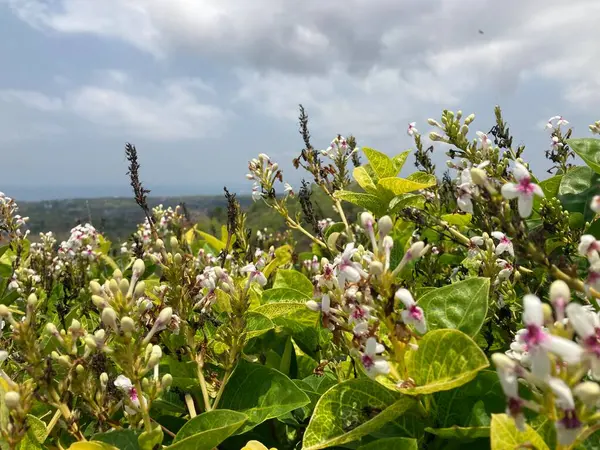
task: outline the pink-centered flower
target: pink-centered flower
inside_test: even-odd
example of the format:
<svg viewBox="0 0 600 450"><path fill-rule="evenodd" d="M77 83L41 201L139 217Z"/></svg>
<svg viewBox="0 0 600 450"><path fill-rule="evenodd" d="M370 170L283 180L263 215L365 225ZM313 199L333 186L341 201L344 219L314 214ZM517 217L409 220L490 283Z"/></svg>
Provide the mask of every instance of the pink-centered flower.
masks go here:
<svg viewBox="0 0 600 450"><path fill-rule="evenodd" d="M361 361L367 373L370 377L375 378L377 375L389 373L390 369L389 363L381 356L379 356L385 349L383 345L377 343L376 339L373 337L368 338L363 352L361 355Z"/></svg>
<svg viewBox="0 0 600 450"><path fill-rule="evenodd" d="M570 388L563 380L556 378L552 378L547 382L555 396L555 404L563 412L563 417L555 423L557 434L557 441L562 446L569 446L575 441L581 430L582 425L581 421L577 417L574 399Z"/></svg>
<svg viewBox="0 0 600 450"><path fill-rule="evenodd" d="M126 404L125 405L125 412L130 415L134 415L138 412L140 405L138 393L134 386L129 378L123 375L119 375L114 382L114 386L116 387L126 394L129 400L134 408Z"/></svg>
<svg viewBox="0 0 600 450"><path fill-rule="evenodd" d="M476 133L481 143L482 147L484 151L488 150L491 145L492 145L492 141L491 140L487 134L482 132L483 131L477 131Z"/></svg>
<svg viewBox="0 0 600 450"><path fill-rule="evenodd" d="M600 213L600 195L595 195L597 196L594 196L590 204L590 208L593 212L597 214Z"/></svg>
<svg viewBox="0 0 600 450"><path fill-rule="evenodd" d="M358 250L354 248L354 243L352 242L347 244L342 254L337 257L334 263L334 267L336 267L338 272L337 278L340 287L343 287L347 281L352 282L359 282L362 276L366 278L367 275L360 263L353 261L353 257Z"/></svg>
<svg viewBox="0 0 600 450"><path fill-rule="evenodd" d="M427 330L427 326L422 308L418 306L410 292L406 289L401 288L396 291L395 296L396 299L402 302L405 308L401 313L404 323L413 325L420 334L424 334Z"/></svg>
<svg viewBox="0 0 600 450"><path fill-rule="evenodd" d="M545 380L550 376L551 368L551 364L549 356L549 352L559 356L564 361L568 363L577 363L581 360L582 352L581 347L571 340L552 335L543 329L544 317L542 303L538 297L532 294L524 295L523 302L524 311L523 314L523 320L527 331L523 335L523 341L531 358L531 369L533 374L540 379Z"/></svg>
<svg viewBox="0 0 600 450"><path fill-rule="evenodd" d="M240 273L247 273L250 275L249 282L256 281L259 285L264 286L267 282L265 275L252 263L247 265L240 269Z"/></svg>
<svg viewBox="0 0 600 450"><path fill-rule="evenodd" d="M566 308L566 313L570 324L581 340L581 346L583 347L584 355L590 362L592 376L596 379L600 379L600 343L599 339L600 333L600 319L596 313L585 308L581 305L576 303L570 303Z"/></svg>
<svg viewBox="0 0 600 450"><path fill-rule="evenodd" d="M600 242L592 235L589 234L581 236L579 245L578 246L578 253L582 256L587 257L589 262L592 264L600 260Z"/></svg>
<svg viewBox="0 0 600 450"><path fill-rule="evenodd" d="M490 234L500 242L496 246L495 252L497 256L499 256L506 252L513 257L515 256L512 241L503 233L499 231L495 231Z"/></svg>
<svg viewBox="0 0 600 450"><path fill-rule="evenodd" d="M416 127L416 122L410 122L408 126L407 133L409 136L413 136L416 133L418 133L418 131Z"/></svg>
<svg viewBox="0 0 600 450"><path fill-rule="evenodd" d="M505 355L500 353L492 354L492 358L504 393L507 398L507 403L506 414L512 417L515 422L516 427L521 431L525 431L525 418L523 414L523 401L520 397L518 391L518 375L519 367L517 363L509 358Z"/></svg>
<svg viewBox="0 0 600 450"><path fill-rule="evenodd" d="M519 214L522 218L526 218L530 216L533 208L534 196L544 197L544 193L540 186L532 182L530 173L523 165L517 162L513 173L517 183L507 183L502 186L501 190L503 197L509 200L514 199L518 199L518 208Z"/></svg>

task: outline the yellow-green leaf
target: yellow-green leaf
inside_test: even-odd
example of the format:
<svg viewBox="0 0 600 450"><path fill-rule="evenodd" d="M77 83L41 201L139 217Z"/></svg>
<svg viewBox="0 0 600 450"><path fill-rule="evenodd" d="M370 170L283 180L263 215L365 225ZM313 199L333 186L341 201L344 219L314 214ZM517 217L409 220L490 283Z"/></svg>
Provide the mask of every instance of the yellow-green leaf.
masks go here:
<svg viewBox="0 0 600 450"><path fill-rule="evenodd" d="M120 450L111 445L103 442L97 441L88 441L84 442L76 442L71 445L67 450Z"/></svg>
<svg viewBox="0 0 600 450"><path fill-rule="evenodd" d="M237 431L244 425L248 418L245 414L236 411L224 409L219 409L202 413L189 421L178 431L173 443L166 449L189 450L211 450Z"/></svg>
<svg viewBox="0 0 600 450"><path fill-rule="evenodd" d="M453 426L446 428L424 428L427 432L438 436L444 439L455 439L464 441L468 441L480 438L490 437L490 426L468 427Z"/></svg>
<svg viewBox="0 0 600 450"><path fill-rule="evenodd" d="M448 223L448 224L457 226L461 227L463 226L467 226L471 223L472 215L467 213L468 214L461 214L455 213L457 214L446 214L441 216L441 219Z"/></svg>
<svg viewBox="0 0 600 450"><path fill-rule="evenodd" d="M360 193L349 191L345 191L336 191L334 195L337 199L349 202L362 207L372 212L376 213L380 213L385 206L383 202L377 195L366 193Z"/></svg>
<svg viewBox="0 0 600 450"><path fill-rule="evenodd" d="M271 319L255 311L250 311L246 313L246 340L259 336L265 333L274 328L274 325Z"/></svg>
<svg viewBox="0 0 600 450"><path fill-rule="evenodd" d="M376 193L377 189L376 185L371 177L368 173L364 166L360 166L353 169L353 177L362 188L366 191L370 193Z"/></svg>
<svg viewBox="0 0 600 450"><path fill-rule="evenodd" d="M401 170L404 165L406 160L410 153L410 150L401 153L397 155L392 158L392 165L393 163L395 173L392 175L396 177Z"/></svg>
<svg viewBox="0 0 600 450"><path fill-rule="evenodd" d="M369 161L371 167L379 179L380 178L393 177L396 173L392 160L385 154L376 150L367 147L363 147L363 151Z"/></svg>
<svg viewBox="0 0 600 450"><path fill-rule="evenodd" d="M505 414L493 414L491 424L491 450L512 450L517 449L526 445L537 450L550 450L542 438L534 429L527 424L524 432L520 432L516 427L513 419Z"/></svg>
<svg viewBox="0 0 600 450"><path fill-rule="evenodd" d="M389 422L400 416L415 405L415 400L388 389L377 382L368 378L358 378L349 380L333 386L318 401L304 436L303 443L303 450L316 450L341 445L358 439L363 436L373 433Z"/></svg>
<svg viewBox="0 0 600 450"><path fill-rule="evenodd" d="M225 248L226 244L226 242L224 242L212 235L202 231L198 230L197 229L197 233L206 241L206 243L216 251L219 252Z"/></svg>
<svg viewBox="0 0 600 450"><path fill-rule="evenodd" d="M436 392L450 390L471 381L479 371L489 366L486 356L476 343L467 335L461 331L449 329L429 331L420 342L418 350L407 354L406 363L409 375L417 383L415 388L400 389L408 395L430 394Z"/></svg>
<svg viewBox="0 0 600 450"><path fill-rule="evenodd" d="M385 438L379 439L364 445L359 446L357 450L418 450L418 443L416 439L401 437L394 437L390 438Z"/></svg>
<svg viewBox="0 0 600 450"><path fill-rule="evenodd" d="M292 256L292 249L290 245L283 245L275 250L275 258L264 268L263 272L266 277L269 277L272 272L276 269L285 265L291 262Z"/></svg>
<svg viewBox="0 0 600 450"><path fill-rule="evenodd" d="M413 179L408 178L404 179L395 177L383 178L379 180L378 185L390 191L395 195L399 195L427 188L436 185L435 178L429 175L429 178L421 177L416 177Z"/></svg>
<svg viewBox="0 0 600 450"><path fill-rule="evenodd" d="M253 310L271 319L278 317L284 316L288 316L298 311L308 309L306 303L296 302L279 302L273 303L265 304Z"/></svg>

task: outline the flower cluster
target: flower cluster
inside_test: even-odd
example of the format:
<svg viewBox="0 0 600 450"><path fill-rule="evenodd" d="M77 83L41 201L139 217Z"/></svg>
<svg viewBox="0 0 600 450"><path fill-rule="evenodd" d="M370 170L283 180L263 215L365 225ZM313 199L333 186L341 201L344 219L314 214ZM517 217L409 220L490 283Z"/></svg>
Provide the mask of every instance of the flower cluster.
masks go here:
<svg viewBox="0 0 600 450"><path fill-rule="evenodd" d="M83 263L85 264L96 259L98 255L99 238L100 236L96 229L89 223L84 225L78 225L71 230L68 240L63 242L59 245L57 257L55 261L55 271L61 271L67 265L77 265Z"/></svg>
<svg viewBox="0 0 600 450"><path fill-rule="evenodd" d="M558 280L550 286L549 297L550 304L544 304L536 295L528 294L523 298L523 329L518 331L510 350L503 354L492 355L507 401L507 413L514 418L518 428L524 429L525 423L523 407L555 418L558 442L562 445L571 445L579 434L583 427L597 413L600 397L600 387L588 378L600 379L600 360L599 356L600 342L600 319L593 308L572 302L570 290L565 282ZM533 399L554 398L552 403L527 399L519 394L520 381L535 393Z"/></svg>
<svg viewBox="0 0 600 450"><path fill-rule="evenodd" d="M25 226L29 218L17 214L19 209L15 200L7 196L2 192L0 192L0 246L6 245L16 238L24 239L28 234L30 230L25 230Z"/></svg>

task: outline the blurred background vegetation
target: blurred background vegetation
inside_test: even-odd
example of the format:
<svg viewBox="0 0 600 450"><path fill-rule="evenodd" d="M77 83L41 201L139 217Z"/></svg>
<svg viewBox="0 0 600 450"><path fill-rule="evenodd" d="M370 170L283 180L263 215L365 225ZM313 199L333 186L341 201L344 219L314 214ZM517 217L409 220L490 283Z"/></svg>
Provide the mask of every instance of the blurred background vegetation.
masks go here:
<svg viewBox="0 0 600 450"><path fill-rule="evenodd" d="M52 231L60 241L68 238L70 230L79 223L90 223L114 243L126 241L135 230L138 224L144 222L144 214L133 198L103 198L58 200L31 202L19 202L19 213L30 218L28 224L31 231L31 239L36 241L40 232ZM199 224L201 230L220 236L220 226L226 223L227 208L225 196L218 196L156 197L149 197L148 201L150 208L161 204L165 207L175 207L181 203L185 205L192 221ZM250 196L237 197L244 211L248 212L247 225L253 232L267 228L273 232L285 230L284 221L278 214L270 209L261 201L253 202ZM330 218L337 222L340 218L334 211L332 201L317 187L312 188L311 200L317 219ZM359 209L352 204L344 203L344 208L350 220L354 220ZM299 202L294 198L288 201L290 211L294 213L300 210Z"/></svg>

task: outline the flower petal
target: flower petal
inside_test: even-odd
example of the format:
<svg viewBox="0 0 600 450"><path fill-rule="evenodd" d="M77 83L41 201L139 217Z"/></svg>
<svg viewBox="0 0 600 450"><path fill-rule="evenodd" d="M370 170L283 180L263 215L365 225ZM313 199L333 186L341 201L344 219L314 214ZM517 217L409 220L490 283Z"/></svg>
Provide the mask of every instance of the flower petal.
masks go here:
<svg viewBox="0 0 600 450"><path fill-rule="evenodd" d="M524 296L523 301L524 312L523 313L523 322L527 325L534 325L540 327L543 325L543 313L542 304L539 298L532 294L528 294Z"/></svg>
<svg viewBox="0 0 600 450"><path fill-rule="evenodd" d="M523 218L527 218L531 215L533 206L533 195L520 195L518 199L518 205L519 215Z"/></svg>
<svg viewBox="0 0 600 450"><path fill-rule="evenodd" d="M506 199L510 200L516 198L519 194L518 188L516 184L512 183L507 183L502 186L501 190L502 196Z"/></svg>

